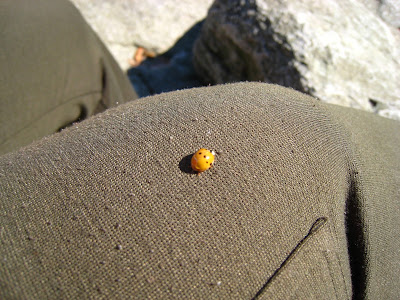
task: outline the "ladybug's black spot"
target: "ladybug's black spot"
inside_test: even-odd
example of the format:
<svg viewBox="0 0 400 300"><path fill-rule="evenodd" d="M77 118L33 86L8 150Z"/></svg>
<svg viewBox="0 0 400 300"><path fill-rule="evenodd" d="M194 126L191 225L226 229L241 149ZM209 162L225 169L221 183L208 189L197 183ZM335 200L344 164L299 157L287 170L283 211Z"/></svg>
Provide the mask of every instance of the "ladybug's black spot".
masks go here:
<svg viewBox="0 0 400 300"><path fill-rule="evenodd" d="M203 154L201 153L203 152L199 152L199 155Z"/></svg>
<svg viewBox="0 0 400 300"><path fill-rule="evenodd" d="M210 162L206 161L207 164Z"/></svg>
<svg viewBox="0 0 400 300"><path fill-rule="evenodd" d="M204 158L206 158L206 155L204 155Z"/></svg>

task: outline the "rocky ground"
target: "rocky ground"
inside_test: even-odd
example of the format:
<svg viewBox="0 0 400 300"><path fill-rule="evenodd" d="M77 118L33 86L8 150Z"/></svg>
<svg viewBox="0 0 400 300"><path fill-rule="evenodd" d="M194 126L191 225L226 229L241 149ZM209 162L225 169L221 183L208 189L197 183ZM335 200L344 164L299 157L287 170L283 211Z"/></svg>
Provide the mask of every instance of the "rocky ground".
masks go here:
<svg viewBox="0 0 400 300"><path fill-rule="evenodd" d="M213 1L141 0L102 1L73 0L84 16L110 49L123 69L128 71L128 75L140 96L203 85L247 80L271 82L298 89L324 101L371 111L386 117L400 120L400 3L395 0L345 0L338 2L308 0L299 2L279 2L272 0L249 0ZM146 50L142 56L135 55L139 46Z"/></svg>
<svg viewBox="0 0 400 300"><path fill-rule="evenodd" d="M205 18L208 10L213 0L142 0L71 0L81 12L91 26L105 43L124 71L130 68L129 59L132 58L138 47L143 47L158 54L162 54L172 48L177 41L193 26L199 21Z"/></svg>

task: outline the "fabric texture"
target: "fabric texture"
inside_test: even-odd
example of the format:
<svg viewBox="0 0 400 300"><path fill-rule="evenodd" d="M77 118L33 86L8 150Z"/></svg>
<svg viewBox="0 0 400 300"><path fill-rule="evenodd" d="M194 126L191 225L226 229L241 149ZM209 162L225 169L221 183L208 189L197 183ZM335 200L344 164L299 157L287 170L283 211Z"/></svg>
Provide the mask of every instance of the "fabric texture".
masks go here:
<svg viewBox="0 0 400 300"><path fill-rule="evenodd" d="M29 0L2 0L0 4L0 67L2 71L0 75L0 154L14 150L46 135L51 134L63 127L111 107L137 98L128 80L97 36L84 20L76 8L69 1L55 0L40 0L33 2Z"/></svg>
<svg viewBox="0 0 400 300"><path fill-rule="evenodd" d="M113 108L17 151L0 156L0 298L63 299L83 298L228 299L397 299L400 294L399 212L400 208L399 123L356 110L328 105L290 89L261 83L239 83L219 86L178 91L141 99ZM200 175L190 172L190 155L203 146L217 152L214 167Z"/></svg>
<svg viewBox="0 0 400 300"><path fill-rule="evenodd" d="M351 188L352 200L347 203L347 214L349 250L356 295L365 295L365 299L398 299L400 295L399 275L400 271L400 171L400 123L372 116L367 113L356 110L350 110L337 106L333 106L329 108L337 122L345 128L349 135L355 169L352 175Z"/></svg>

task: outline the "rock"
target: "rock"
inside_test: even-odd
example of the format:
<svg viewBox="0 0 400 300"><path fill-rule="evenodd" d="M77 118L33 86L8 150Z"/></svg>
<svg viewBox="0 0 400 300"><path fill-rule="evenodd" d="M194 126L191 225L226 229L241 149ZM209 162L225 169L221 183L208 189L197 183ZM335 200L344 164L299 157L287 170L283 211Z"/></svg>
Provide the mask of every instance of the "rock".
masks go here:
<svg viewBox="0 0 400 300"><path fill-rule="evenodd" d="M385 117L397 120L400 120L400 101L383 103L378 101L373 101L375 100L371 99L370 102L373 107L373 111L379 115Z"/></svg>
<svg viewBox="0 0 400 300"><path fill-rule="evenodd" d="M194 69L192 62L193 61L192 54L193 44L199 35L202 24L200 21L184 34L171 49L156 57L146 59L138 66L128 70L128 76L136 91L139 97L143 97L170 91L201 86L202 83Z"/></svg>
<svg viewBox="0 0 400 300"><path fill-rule="evenodd" d="M121 67L125 70L129 67L128 61L134 54L138 46L151 50L158 54L166 51L173 46L178 39L190 28L199 21L206 17L207 11L213 0L192 1L170 0L121 0L117 1L111 0L72 0L88 22L94 29L117 60Z"/></svg>
<svg viewBox="0 0 400 300"><path fill-rule="evenodd" d="M199 38L194 46L194 66L204 82L213 84L247 80L270 82L290 87L310 94L324 101L357 108L400 119L400 92L400 32L389 26L373 11L357 0L326 1L322 0L288 1L262 0L216 0L210 9ZM387 109L395 111L389 114Z"/></svg>
<svg viewBox="0 0 400 300"><path fill-rule="evenodd" d="M392 26L400 29L400 1L398 0L361 0L363 4L373 11L375 11L377 15L381 17L385 22Z"/></svg>

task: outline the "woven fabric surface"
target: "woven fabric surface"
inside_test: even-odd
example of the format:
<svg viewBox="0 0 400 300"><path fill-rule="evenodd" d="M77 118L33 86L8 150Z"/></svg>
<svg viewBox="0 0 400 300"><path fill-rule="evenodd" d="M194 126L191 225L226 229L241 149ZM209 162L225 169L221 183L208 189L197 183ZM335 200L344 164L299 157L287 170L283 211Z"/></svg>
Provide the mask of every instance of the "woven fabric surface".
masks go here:
<svg viewBox="0 0 400 300"><path fill-rule="evenodd" d="M343 126L347 132L352 150L353 162L355 166L351 184L351 199L347 204L347 227L351 262L355 293L358 299L398 299L400 295L399 275L400 271L400 177L400 123L393 121L376 117L357 110L348 110L338 106L330 106L330 111L339 124Z"/></svg>
<svg viewBox="0 0 400 300"><path fill-rule="evenodd" d="M83 119L108 108L137 98L126 76L122 73L114 59L71 2L63 0L37 0L33 6L31 0L2 0L0 4L0 44L0 67L2 71L0 75L0 154L14 150L44 136L48 135L73 122Z"/></svg>
<svg viewBox="0 0 400 300"><path fill-rule="evenodd" d="M179 91L141 99L116 107L17 151L0 157L0 275L0 298L65 299L79 298L228 299L266 298L271 299L345 299L378 295L382 298L399 295L399 281L393 276L399 272L399 239L394 238L399 228L399 139L398 135L399 123L354 110L330 106L290 89L259 83L241 83ZM202 146L217 151L214 167L200 175L190 172L189 156Z"/></svg>

